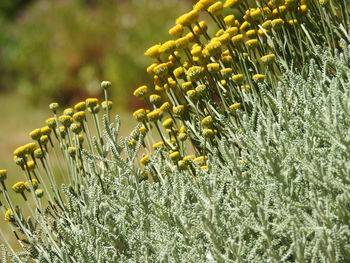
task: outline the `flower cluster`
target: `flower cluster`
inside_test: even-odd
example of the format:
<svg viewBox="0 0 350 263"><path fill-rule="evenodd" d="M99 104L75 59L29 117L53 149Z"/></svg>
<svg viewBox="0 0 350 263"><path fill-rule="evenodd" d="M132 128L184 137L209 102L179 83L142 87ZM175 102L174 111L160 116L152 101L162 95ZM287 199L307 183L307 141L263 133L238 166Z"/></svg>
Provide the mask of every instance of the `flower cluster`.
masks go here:
<svg viewBox="0 0 350 263"><path fill-rule="evenodd" d="M301 67L310 57L315 46L325 42L331 47L338 45L339 37L326 25L327 20L337 21L342 18L343 6L334 2L330 7L326 1L289 0L267 1L252 1L230 0L223 1L209 0L200 0L194 5L192 10L178 17L174 26L169 29L170 40L155 45L146 50L145 55L155 60L146 70L154 80L152 85L144 85L134 90L134 96L145 101L149 107L136 110L133 115L142 124L145 131L155 127L160 137L161 141L149 146L155 148L164 147L169 153L169 157L178 166L185 166L185 157L194 150L196 156L207 158L217 140L227 137L227 133L221 120L223 114L231 125L238 125L235 117L241 110L250 111L253 106L250 102L250 97L265 92L259 89L260 83L265 82L269 84L270 92L276 92L279 77L282 73L279 65L294 64ZM141 161L145 165L149 156L145 156ZM324 24L315 23L319 18Z"/></svg>

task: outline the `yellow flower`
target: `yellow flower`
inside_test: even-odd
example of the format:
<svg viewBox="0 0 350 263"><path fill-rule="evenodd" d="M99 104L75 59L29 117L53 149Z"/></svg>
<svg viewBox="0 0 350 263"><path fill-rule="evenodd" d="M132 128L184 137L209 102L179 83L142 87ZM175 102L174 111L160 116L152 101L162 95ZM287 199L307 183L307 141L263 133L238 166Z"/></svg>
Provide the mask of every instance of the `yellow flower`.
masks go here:
<svg viewBox="0 0 350 263"><path fill-rule="evenodd" d="M12 186L13 191L15 191L17 193L24 193L22 192L26 189L25 186L25 182L21 181L16 183Z"/></svg>
<svg viewBox="0 0 350 263"><path fill-rule="evenodd" d="M272 21L270 20L266 20L266 21L262 23L262 27L265 29L271 29L272 25Z"/></svg>
<svg viewBox="0 0 350 263"><path fill-rule="evenodd" d="M180 153L176 151L169 154L170 159L172 159L174 161L178 161L180 158Z"/></svg>
<svg viewBox="0 0 350 263"><path fill-rule="evenodd" d="M50 135L52 131L50 127L49 126L45 126L41 128L40 129L42 134L45 135L49 136Z"/></svg>
<svg viewBox="0 0 350 263"><path fill-rule="evenodd" d="M253 80L257 82L260 82L264 80L265 79L265 75L261 74L256 74L252 76Z"/></svg>
<svg viewBox="0 0 350 263"><path fill-rule="evenodd" d="M192 66L191 69L190 67L186 73L188 80L192 81L196 81L202 77L203 71L204 70L203 67L197 66Z"/></svg>
<svg viewBox="0 0 350 263"><path fill-rule="evenodd" d="M36 147L36 143L32 142L32 143L25 144L23 147L25 151L27 154L31 154L35 151Z"/></svg>
<svg viewBox="0 0 350 263"><path fill-rule="evenodd" d="M241 2L239 1L241 0L226 0L225 4L224 5L225 9L227 7L234 7Z"/></svg>
<svg viewBox="0 0 350 263"><path fill-rule="evenodd" d="M144 121L146 118L146 111L143 109L138 109L140 110L136 110L133 114L133 118L134 116L136 120L142 122L140 121Z"/></svg>
<svg viewBox="0 0 350 263"><path fill-rule="evenodd" d="M165 77L168 72L168 67L167 63L162 63L158 65L153 69L155 74L159 75L160 76Z"/></svg>
<svg viewBox="0 0 350 263"><path fill-rule="evenodd" d="M3 169L1 170L0 171L0 182L2 182L6 180L7 178L7 170Z"/></svg>
<svg viewBox="0 0 350 263"><path fill-rule="evenodd" d="M180 38L175 41L175 44L178 49L183 49L187 48L190 42L190 38L186 35L186 36Z"/></svg>
<svg viewBox="0 0 350 263"><path fill-rule="evenodd" d="M174 52L176 47L175 41L174 40L170 40L162 44L160 48L159 47L159 51L162 55L163 53L166 54L170 54Z"/></svg>
<svg viewBox="0 0 350 263"><path fill-rule="evenodd" d="M84 111L86 108L86 103L84 102L78 102L80 103L76 103L74 107L75 110L78 111Z"/></svg>
<svg viewBox="0 0 350 263"><path fill-rule="evenodd" d="M200 156L196 158L193 160L193 161L199 165L204 165L206 162L208 158L207 156Z"/></svg>
<svg viewBox="0 0 350 263"><path fill-rule="evenodd" d="M98 99L96 98L89 98L85 100L86 104L87 107L90 108L95 108L93 107L97 106L98 102Z"/></svg>
<svg viewBox="0 0 350 263"><path fill-rule="evenodd" d="M208 64L207 65L208 71L211 73L215 73L219 72L220 68L220 67L219 63L210 63Z"/></svg>
<svg viewBox="0 0 350 263"><path fill-rule="evenodd" d="M236 103L229 106L230 111L231 110L235 110L237 109L242 105L240 103Z"/></svg>
<svg viewBox="0 0 350 263"><path fill-rule="evenodd" d="M63 115L67 115L72 116L74 113L74 109L72 108L67 108L63 111Z"/></svg>
<svg viewBox="0 0 350 263"><path fill-rule="evenodd" d="M34 140L39 140L41 136L41 131L38 127L38 129L36 129L29 133L29 136Z"/></svg>
<svg viewBox="0 0 350 263"><path fill-rule="evenodd" d="M161 118L162 113L160 109L154 109L154 110L150 112L147 114L147 118L151 121L155 121Z"/></svg>
<svg viewBox="0 0 350 263"><path fill-rule="evenodd" d="M212 15L217 16L221 15L223 10L223 6L222 2L218 1L220 2L217 2L208 7L207 11L212 14Z"/></svg>
<svg viewBox="0 0 350 263"><path fill-rule="evenodd" d="M163 127L167 128L168 129L172 128L174 124L174 121L170 118L169 118L162 123Z"/></svg>
<svg viewBox="0 0 350 263"><path fill-rule="evenodd" d="M48 126L53 129L55 129L57 126L56 119L54 118L50 118L45 121Z"/></svg>
<svg viewBox="0 0 350 263"><path fill-rule="evenodd" d="M243 85L242 84L241 89L249 89L252 88L248 85Z"/></svg>
<svg viewBox="0 0 350 263"><path fill-rule="evenodd" d="M260 58L263 63L268 64L272 64L275 60L276 57L275 54L269 54L267 55L266 55Z"/></svg>
<svg viewBox="0 0 350 263"><path fill-rule="evenodd" d="M243 74L237 74L233 76L232 75L232 80L237 84L239 84L243 82L245 78Z"/></svg>
<svg viewBox="0 0 350 263"><path fill-rule="evenodd" d="M176 115L180 116L184 114L185 110L185 106L183 105L179 105L174 107L173 108L173 113Z"/></svg>
<svg viewBox="0 0 350 263"><path fill-rule="evenodd" d="M206 127L208 127L212 125L213 121L212 117L210 116L206 116L208 117L203 118L201 122L202 125Z"/></svg>
<svg viewBox="0 0 350 263"><path fill-rule="evenodd" d="M60 117L58 118L60 122L63 126L68 127L73 121L72 117L68 115L60 115L62 116L58 116Z"/></svg>
<svg viewBox="0 0 350 263"><path fill-rule="evenodd" d="M159 95L155 94L151 94L149 98L149 100L152 104L156 104L160 102L161 101L161 97Z"/></svg>
<svg viewBox="0 0 350 263"><path fill-rule="evenodd" d="M161 46L162 45L159 44L155 45L146 50L145 55L155 59L159 58L160 54L159 50Z"/></svg>
<svg viewBox="0 0 350 263"><path fill-rule="evenodd" d="M86 115L84 111L80 111L78 112L73 115L73 119L78 122L82 122L86 119Z"/></svg>
<svg viewBox="0 0 350 263"><path fill-rule="evenodd" d="M205 10L217 0L201 0L197 2L193 7L194 10L199 11L203 11Z"/></svg>
<svg viewBox="0 0 350 263"><path fill-rule="evenodd" d="M28 161L26 164L27 167L29 171L33 171L35 168L35 162L33 161Z"/></svg>
<svg viewBox="0 0 350 263"><path fill-rule="evenodd" d="M231 38L231 39L234 45L237 46L243 42L243 38L244 38L243 34L239 34L234 36Z"/></svg>
<svg viewBox="0 0 350 263"><path fill-rule="evenodd" d="M175 39L176 39L182 36L184 31L183 26L179 24L176 25L171 28L170 28L168 32L170 36L171 36Z"/></svg>
<svg viewBox="0 0 350 263"><path fill-rule="evenodd" d="M19 146L21 147L16 148L14 152L13 151L14 156L20 157L21 158L25 157L25 156L27 153L27 151L25 147L23 146Z"/></svg>
<svg viewBox="0 0 350 263"><path fill-rule="evenodd" d="M140 161L143 165L147 165L149 162L149 155L146 155L142 158L141 159Z"/></svg>
<svg viewBox="0 0 350 263"><path fill-rule="evenodd" d="M134 91L133 94L135 97L140 98L144 97L148 92L148 87L146 85L142 85L144 86L141 86Z"/></svg>
<svg viewBox="0 0 350 263"><path fill-rule="evenodd" d="M233 15L229 15L224 17L224 21L227 26L233 26L235 21L235 16Z"/></svg>
<svg viewBox="0 0 350 263"><path fill-rule="evenodd" d="M273 28L280 28L284 23L283 19L279 18L277 19L275 19L271 21L271 24Z"/></svg>
<svg viewBox="0 0 350 263"><path fill-rule="evenodd" d="M214 130L210 129L203 129L203 136L206 138L212 138L216 135L215 134Z"/></svg>
<svg viewBox="0 0 350 263"><path fill-rule="evenodd" d="M240 30L243 31L244 31L250 27L250 23L247 21L246 21L242 23L240 27Z"/></svg>
<svg viewBox="0 0 350 263"><path fill-rule="evenodd" d="M259 42L257 39L253 39L246 41L245 44L248 48L254 48L258 46Z"/></svg>
<svg viewBox="0 0 350 263"><path fill-rule="evenodd" d="M157 149L165 145L164 144L161 140L160 142L158 142L152 145L153 150L154 149Z"/></svg>
<svg viewBox="0 0 350 263"><path fill-rule="evenodd" d="M160 106L160 110L164 112L169 111L171 107L171 106L169 102L165 102Z"/></svg>
<svg viewBox="0 0 350 263"><path fill-rule="evenodd" d="M194 23L195 23L198 18L198 12L197 10L193 10L189 12L184 14L178 18L176 20L176 24L179 24L183 26L189 26Z"/></svg>

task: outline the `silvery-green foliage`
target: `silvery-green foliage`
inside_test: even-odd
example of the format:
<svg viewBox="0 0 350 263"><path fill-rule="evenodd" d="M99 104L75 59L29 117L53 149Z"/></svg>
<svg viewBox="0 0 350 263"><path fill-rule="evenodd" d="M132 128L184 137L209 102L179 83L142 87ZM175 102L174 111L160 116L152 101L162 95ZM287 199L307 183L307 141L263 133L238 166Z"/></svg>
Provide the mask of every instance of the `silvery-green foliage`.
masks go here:
<svg viewBox="0 0 350 263"><path fill-rule="evenodd" d="M228 137L211 146L209 161L209 172L201 171L193 162L192 169L198 169L195 179L189 170L173 167L165 152L159 151L152 157L149 171L155 179L152 183L142 177L140 169L135 168L134 160L142 141L134 148L123 138L117 143L117 130L105 119L106 150L113 152L109 160L85 152L85 160L90 172L86 176L87 184L77 192L68 186L63 186L68 212L59 217L44 217L57 244L39 244L46 252L32 253L31 260L45 262L350 262L350 256L350 155L350 52L348 47L341 52L333 57L327 54L321 55L323 64L319 65L310 60L307 77L287 69L277 91L272 91L267 84L260 85L259 96L253 95L246 97L253 106L250 112L240 111L234 117L240 125L234 126L224 115L221 121Z"/></svg>

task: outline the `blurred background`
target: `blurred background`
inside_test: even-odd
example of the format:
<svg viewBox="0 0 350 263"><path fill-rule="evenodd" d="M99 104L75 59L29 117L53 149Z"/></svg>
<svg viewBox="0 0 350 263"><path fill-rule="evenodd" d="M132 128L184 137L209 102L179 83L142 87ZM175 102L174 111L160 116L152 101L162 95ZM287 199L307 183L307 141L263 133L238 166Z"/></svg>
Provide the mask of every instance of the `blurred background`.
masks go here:
<svg viewBox="0 0 350 263"><path fill-rule="evenodd" d="M115 110L122 115L136 108L138 101L131 96L133 90L142 84L150 81L144 69L153 61L143 55L144 51L150 46L168 39L167 31L174 23L176 17L189 8L193 1L189 0L0 0L0 134L0 167L12 167L12 152L15 147L28 141L28 132L43 125L46 118L51 116L47 106L50 102L55 101L67 106L85 98L100 95L99 83L104 79L113 82L112 96ZM123 123L124 127L129 125L128 118Z"/></svg>
<svg viewBox="0 0 350 263"><path fill-rule="evenodd" d="M50 102L57 101L64 107L72 106L77 102L88 97L99 97L101 91L99 87L102 80L108 80L112 82L111 96L114 103L114 112L120 114L122 119L122 133L127 134L135 124L129 113L136 108L139 102L131 96L133 90L139 86L150 81L145 70L152 61L142 54L150 46L168 39L167 31L174 24L176 17L190 8L194 1L190 0L0 0L0 165L0 169L8 169L8 186L23 178L20 169L14 165L12 152L16 147L29 142L28 133L34 129L43 126L46 119L51 116L48 106ZM13 235L8 231L8 240L14 244Z"/></svg>

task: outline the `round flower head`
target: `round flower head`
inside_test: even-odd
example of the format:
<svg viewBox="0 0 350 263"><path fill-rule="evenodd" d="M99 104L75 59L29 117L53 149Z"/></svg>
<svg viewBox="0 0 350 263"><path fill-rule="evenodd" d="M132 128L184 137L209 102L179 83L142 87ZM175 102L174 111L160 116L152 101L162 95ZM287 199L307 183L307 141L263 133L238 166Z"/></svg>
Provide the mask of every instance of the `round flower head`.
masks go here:
<svg viewBox="0 0 350 263"><path fill-rule="evenodd" d="M149 66L147 67L146 72L151 75L153 76L154 74L153 69L154 71L154 67L155 67L160 64L159 63L158 61L157 63L153 63Z"/></svg>
<svg viewBox="0 0 350 263"><path fill-rule="evenodd" d="M253 48L257 47L259 43L258 39L252 39L250 40L249 40L245 42L245 46L249 48Z"/></svg>
<svg viewBox="0 0 350 263"><path fill-rule="evenodd" d="M215 41L209 41L211 42L207 44L205 48L208 52L210 56L214 56L219 54L221 51L221 43L222 42L218 41L213 40Z"/></svg>
<svg viewBox="0 0 350 263"><path fill-rule="evenodd" d="M24 147L26 154L31 154L29 155L33 154L33 153L36 148L36 143L33 142L31 143L26 144L22 147Z"/></svg>
<svg viewBox="0 0 350 263"><path fill-rule="evenodd" d="M56 119L54 118L50 118L45 121L48 126L53 129L55 129L57 126Z"/></svg>
<svg viewBox="0 0 350 263"><path fill-rule="evenodd" d="M40 129L42 134L45 135L49 136L50 135L52 131L50 127L49 126L45 126L41 128Z"/></svg>
<svg viewBox="0 0 350 263"><path fill-rule="evenodd" d="M179 49L183 49L187 48L190 42L190 40L187 36L183 36L185 37L182 37L176 40L175 43L176 47Z"/></svg>
<svg viewBox="0 0 350 263"><path fill-rule="evenodd" d="M191 54L194 56L200 56L202 53L202 47L198 45L194 45L191 50Z"/></svg>
<svg viewBox="0 0 350 263"><path fill-rule="evenodd" d="M109 89L109 87L110 89L112 85L110 81L102 81L101 84L101 88L105 90Z"/></svg>
<svg viewBox="0 0 350 263"><path fill-rule="evenodd" d="M174 123L174 121L170 118L168 119L167 119L162 123L163 127L168 128L166 129L171 129L173 127Z"/></svg>
<svg viewBox="0 0 350 263"><path fill-rule="evenodd" d="M256 36L257 32L255 29L250 29L252 30L248 30L246 33L246 36L249 38L254 38Z"/></svg>
<svg viewBox="0 0 350 263"><path fill-rule="evenodd" d="M305 5L300 5L302 6L298 7L298 10L302 13L309 11L308 10L308 6L304 4Z"/></svg>
<svg viewBox="0 0 350 263"><path fill-rule="evenodd" d="M154 110L150 112L147 114L147 118L151 121L155 121L161 118L162 116L162 111L159 109L154 109Z"/></svg>
<svg viewBox="0 0 350 263"><path fill-rule="evenodd" d="M173 113L178 116L182 116L185 112L185 106L183 105L180 105L173 107Z"/></svg>
<svg viewBox="0 0 350 263"><path fill-rule="evenodd" d="M54 102L49 105L49 109L53 111L55 113L56 113L59 107L59 104L55 102Z"/></svg>
<svg viewBox="0 0 350 263"><path fill-rule="evenodd" d="M148 87L146 85L142 85L144 86L141 86L134 91L133 95L138 98L143 98L148 92Z"/></svg>
<svg viewBox="0 0 350 263"><path fill-rule="evenodd" d="M35 168L35 162L33 161L29 161L26 163L26 167L27 167L29 171L33 171Z"/></svg>
<svg viewBox="0 0 350 263"><path fill-rule="evenodd" d="M215 132L211 129L203 129L203 135L205 138L209 138L209 139L214 137L215 136Z"/></svg>
<svg viewBox="0 0 350 263"><path fill-rule="evenodd" d="M193 9L198 11L202 11L206 10L209 6L213 4L216 0L201 0L197 2L193 7Z"/></svg>
<svg viewBox="0 0 350 263"><path fill-rule="evenodd" d="M141 122L145 120L146 118L146 111L143 109L138 109L140 110L136 110L133 114L133 116L137 121Z"/></svg>
<svg viewBox="0 0 350 263"><path fill-rule="evenodd" d="M40 137L40 142L42 145L46 145L49 141L49 139L47 135L44 135Z"/></svg>
<svg viewBox="0 0 350 263"><path fill-rule="evenodd" d="M200 79L203 75L203 69L204 71L203 67L198 66L194 66L190 68L189 68L187 72L186 73L187 77L189 81L196 81Z"/></svg>
<svg viewBox="0 0 350 263"><path fill-rule="evenodd" d="M36 129L29 133L29 136L34 140L39 140L41 136L42 132L41 134L41 129L39 128L37 129Z"/></svg>
<svg viewBox="0 0 350 263"><path fill-rule="evenodd" d="M272 21L270 20L266 20L266 21L262 23L262 27L265 29L271 29L272 25Z"/></svg>
<svg viewBox="0 0 350 263"><path fill-rule="evenodd" d="M277 18L279 19L275 19L271 21L271 24L274 29L277 29L281 27L284 23L283 19Z"/></svg>
<svg viewBox="0 0 350 263"><path fill-rule="evenodd" d="M247 90L251 88L249 85L243 85L242 84L241 89L243 89Z"/></svg>
<svg viewBox="0 0 350 263"><path fill-rule="evenodd" d="M178 166L180 170L183 170L187 168L189 164L190 163L186 160L179 160L178 162Z"/></svg>
<svg viewBox="0 0 350 263"><path fill-rule="evenodd" d="M160 141L161 142L158 142L152 145L153 150L154 149L157 149L164 146L164 142Z"/></svg>
<svg viewBox="0 0 350 263"><path fill-rule="evenodd" d="M185 79L186 77L186 75L184 69L181 67L176 68L173 72L174 76L179 79Z"/></svg>
<svg viewBox="0 0 350 263"><path fill-rule="evenodd" d="M160 110L164 112L166 112L170 110L171 108L171 106L169 102L165 102L160 106Z"/></svg>
<svg viewBox="0 0 350 263"><path fill-rule="evenodd" d="M111 101L103 101L101 104L102 108L104 111L111 110L113 106L113 102Z"/></svg>
<svg viewBox="0 0 350 263"><path fill-rule="evenodd" d="M68 115L60 115L62 116L58 116L60 117L58 118L61 124L66 127L70 126L73 121L72 117Z"/></svg>
<svg viewBox="0 0 350 263"><path fill-rule="evenodd" d="M180 158L180 153L178 151L174 151L176 152L173 152L169 154L169 158L174 161L178 161L181 157Z"/></svg>
<svg viewBox="0 0 350 263"><path fill-rule="evenodd" d="M241 0L226 0L224 4L224 6L225 8L230 7L232 8L239 4Z"/></svg>
<svg viewBox="0 0 350 263"><path fill-rule="evenodd" d="M229 15L225 17L224 16L224 21L226 25L230 27L234 25L235 21L235 16L233 15Z"/></svg>
<svg viewBox="0 0 350 263"><path fill-rule="evenodd" d="M72 116L74 113L74 109L72 108L68 108L63 111L63 115L67 115Z"/></svg>
<svg viewBox="0 0 350 263"><path fill-rule="evenodd" d="M188 81L181 84L181 86L182 90L187 92L188 91L194 88L193 87L193 86L191 81Z"/></svg>
<svg viewBox="0 0 350 263"><path fill-rule="evenodd" d="M192 100L192 101L197 99L198 98L198 94L197 94L196 90L192 89L190 91L189 89L186 93L187 97L191 100Z"/></svg>
<svg viewBox="0 0 350 263"><path fill-rule="evenodd" d="M174 52L176 47L175 41L174 40L170 40L162 44L160 48L159 47L159 51L162 55L163 53L166 54L170 54Z"/></svg>
<svg viewBox="0 0 350 263"><path fill-rule="evenodd" d="M183 26L189 26L197 21L198 17L198 12L197 10L193 10L189 12L184 14L178 18L176 20L176 24L179 24Z"/></svg>
<svg viewBox="0 0 350 263"><path fill-rule="evenodd" d="M21 181L16 183L12 186L13 191L17 193L23 193L26 188L25 183L26 182Z"/></svg>
<svg viewBox="0 0 350 263"><path fill-rule="evenodd" d="M243 43L244 36L243 35L243 34L239 34L234 36L231 38L231 40L235 46L237 46L241 44L242 43Z"/></svg>
<svg viewBox="0 0 350 263"><path fill-rule="evenodd" d="M98 99L96 98L89 98L84 102L86 102L86 106L91 109L98 105Z"/></svg>
<svg viewBox="0 0 350 263"><path fill-rule="evenodd" d="M4 218L6 222L15 222L15 217L13 212L12 209L7 209L5 213L5 214ZM15 210L17 213L19 209L18 208L17 206L15 209Z"/></svg>
<svg viewBox="0 0 350 263"><path fill-rule="evenodd" d="M151 94L149 98L150 103L153 104L158 104L161 100L161 96L160 96L156 94Z"/></svg>
<svg viewBox="0 0 350 263"><path fill-rule="evenodd" d="M240 31L244 31L248 29L250 27L250 23L246 21L242 23L240 27Z"/></svg>
<svg viewBox="0 0 350 263"><path fill-rule="evenodd" d="M257 8L255 9L250 10L250 17L254 20L259 20L261 17L261 13L262 15L261 9Z"/></svg>
<svg viewBox="0 0 350 263"><path fill-rule="evenodd" d="M45 154L45 152L44 152L40 149L36 149L34 152L34 156L36 159L40 159L44 158Z"/></svg>
<svg viewBox="0 0 350 263"><path fill-rule="evenodd" d="M179 24L177 25L176 25L171 28L170 28L168 32L170 36L171 36L175 39L176 39L182 36L184 31L183 26Z"/></svg>
<svg viewBox="0 0 350 263"><path fill-rule="evenodd" d="M257 82L261 82L264 81L265 77L265 75L261 74L256 74L252 76L252 79Z"/></svg>
<svg viewBox="0 0 350 263"><path fill-rule="evenodd" d="M229 33L223 33L219 38L218 36L218 41L223 45L227 44L231 39L231 37Z"/></svg>
<svg viewBox="0 0 350 263"><path fill-rule="evenodd" d="M275 54L269 54L267 55L266 55L260 58L263 63L266 64L272 64L275 60L276 57Z"/></svg>
<svg viewBox="0 0 350 263"><path fill-rule="evenodd" d="M209 63L208 65L207 63L207 68L210 73L216 73L220 71L220 67L219 63Z"/></svg>
<svg viewBox="0 0 350 263"><path fill-rule="evenodd" d="M0 171L0 182L4 182L7 178L7 170L3 169L1 170Z"/></svg>
<svg viewBox="0 0 350 263"><path fill-rule="evenodd" d="M14 152L13 151L14 156L22 158L24 158L27 153L27 149L23 146L19 146L21 147L16 148Z"/></svg>
<svg viewBox="0 0 350 263"><path fill-rule="evenodd" d="M229 78L232 74L232 68L226 68L219 71L221 72L221 73L224 78Z"/></svg>
<svg viewBox="0 0 350 263"><path fill-rule="evenodd" d="M223 10L223 6L222 2L218 1L220 2L217 2L208 7L207 11L211 14L215 16L220 16L222 14Z"/></svg>
<svg viewBox="0 0 350 263"><path fill-rule="evenodd" d="M159 58L160 54L159 50L161 46L162 45L159 44L155 45L146 50L145 55L155 59Z"/></svg>
<svg viewBox="0 0 350 263"><path fill-rule="evenodd" d="M202 166L200 165L205 165L206 162L208 158L207 156L200 156L196 158L193 160L193 161L199 165Z"/></svg>
<svg viewBox="0 0 350 263"><path fill-rule="evenodd" d="M57 133L63 138L65 138L67 133L66 128L63 126L59 126L57 129Z"/></svg>
<svg viewBox="0 0 350 263"><path fill-rule="evenodd" d="M144 165L147 165L148 164L150 160L148 159L150 158L149 155L145 155L145 156L141 158L140 162Z"/></svg>
<svg viewBox="0 0 350 263"><path fill-rule="evenodd" d="M288 24L290 25L294 25L298 23L298 20L296 19L290 19L292 20L288 20Z"/></svg>
<svg viewBox="0 0 350 263"><path fill-rule="evenodd" d="M154 68L154 73L157 75L164 77L167 75L168 71L168 67L167 63L162 63L158 65Z"/></svg>
<svg viewBox="0 0 350 263"><path fill-rule="evenodd" d="M84 102L80 102L76 104L75 103L74 109L77 111L84 111L86 108L86 103Z"/></svg>
<svg viewBox="0 0 350 263"><path fill-rule="evenodd" d="M206 127L210 127L213 123L212 117L210 116L206 116L208 117L203 118L201 122L202 125Z"/></svg>
<svg viewBox="0 0 350 263"><path fill-rule="evenodd" d="M79 123L72 123L72 125L70 127L71 131L76 134L79 134L82 130L81 124Z"/></svg>
<svg viewBox="0 0 350 263"><path fill-rule="evenodd" d="M86 119L86 115L84 111L80 111L78 112L73 115L73 119L78 122L82 122Z"/></svg>
<svg viewBox="0 0 350 263"><path fill-rule="evenodd" d="M243 82L245 78L243 74L237 74L233 76L232 75L232 80L237 84L239 84Z"/></svg>

